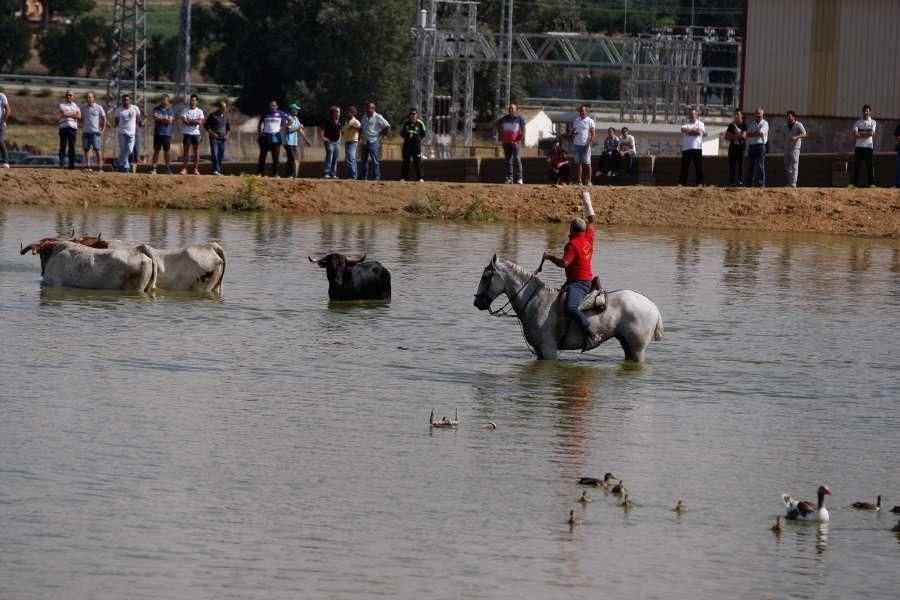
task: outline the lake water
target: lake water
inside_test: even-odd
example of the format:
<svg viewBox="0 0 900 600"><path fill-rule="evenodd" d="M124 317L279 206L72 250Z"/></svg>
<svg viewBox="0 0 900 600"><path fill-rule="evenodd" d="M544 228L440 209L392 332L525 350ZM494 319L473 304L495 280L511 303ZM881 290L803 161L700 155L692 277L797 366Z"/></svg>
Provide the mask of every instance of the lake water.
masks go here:
<svg viewBox="0 0 900 600"><path fill-rule="evenodd" d="M500 598L896 598L900 587L900 538L891 532L896 515L853 512L846 506L881 494L900 505L898 323L900 319L900 242L887 240L706 231L601 229L594 264L607 287L638 289L660 305L666 339L650 346L646 366L627 366L615 340L586 355L566 352L561 362L535 362L514 319L495 319L471 306L480 273L494 251L533 269L543 250L563 247L566 225L482 224L368 218L166 212L63 211L0 207L0 598L193 599L251 598ZM221 299L160 292L156 296L40 287L38 257L18 255L19 245L74 226L81 231L172 246L210 239L222 241L229 259ZM389 305L328 306L325 274L305 257L324 250L365 251L392 270L394 297ZM785 492L813 499L820 483L831 486L829 526L790 525L780 538L770 531ZM595 502L581 508L578 476L621 475L639 506L627 514L599 490L590 490ZM425 422L433 406L441 417L460 409L459 429L430 431ZM570 530L565 521L573 507L585 524ZM558 285L562 272L548 266L541 277ZM680 497L690 509L679 518L670 510Z"/></svg>

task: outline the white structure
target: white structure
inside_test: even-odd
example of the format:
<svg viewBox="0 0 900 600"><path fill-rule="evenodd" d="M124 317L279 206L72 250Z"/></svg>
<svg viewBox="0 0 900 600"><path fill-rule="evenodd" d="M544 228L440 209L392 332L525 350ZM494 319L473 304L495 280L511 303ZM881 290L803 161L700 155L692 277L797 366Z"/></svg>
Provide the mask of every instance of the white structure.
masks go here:
<svg viewBox="0 0 900 600"><path fill-rule="evenodd" d="M525 147L533 147L538 145L539 140L546 138L555 136L554 124L549 115L543 109L535 108L520 108L519 113L525 121L526 129L526 133L524 143Z"/></svg>

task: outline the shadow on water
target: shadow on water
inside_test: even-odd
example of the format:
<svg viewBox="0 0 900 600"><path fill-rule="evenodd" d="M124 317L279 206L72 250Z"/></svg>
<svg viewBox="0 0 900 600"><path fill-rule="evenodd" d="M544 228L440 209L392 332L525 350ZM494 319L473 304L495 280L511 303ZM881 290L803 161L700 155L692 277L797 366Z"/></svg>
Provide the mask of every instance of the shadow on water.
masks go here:
<svg viewBox="0 0 900 600"><path fill-rule="evenodd" d="M343 314L352 312L358 310L367 310L388 308L390 304L390 300L360 300L356 301L328 301L327 308L329 312L337 314Z"/></svg>
<svg viewBox="0 0 900 600"><path fill-rule="evenodd" d="M212 303L224 303L223 294L217 293L193 292L189 291L155 290L149 293L132 290L109 290L40 285L39 289L40 305L49 306L64 304L70 304L86 306L97 306L137 301L147 303L157 300L170 300L180 302L187 302L208 301Z"/></svg>

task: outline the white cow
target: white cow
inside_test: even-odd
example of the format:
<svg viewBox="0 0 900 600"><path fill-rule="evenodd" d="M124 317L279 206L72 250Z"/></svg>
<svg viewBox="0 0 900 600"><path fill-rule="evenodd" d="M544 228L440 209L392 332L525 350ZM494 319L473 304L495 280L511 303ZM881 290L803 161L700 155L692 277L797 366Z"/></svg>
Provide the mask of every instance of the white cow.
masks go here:
<svg viewBox="0 0 900 600"><path fill-rule="evenodd" d="M23 255L29 249L41 256L43 282L48 285L98 289L112 289L150 291L157 285L158 262L151 248L145 245L123 248L96 249L81 244L68 241L43 241L22 250Z"/></svg>
<svg viewBox="0 0 900 600"><path fill-rule="evenodd" d="M157 287L161 289L192 291L209 293L220 292L226 264L225 252L221 245L215 242L207 242L174 249L161 249L149 247L158 262ZM109 248L135 248L137 244L127 241L111 239L105 241Z"/></svg>

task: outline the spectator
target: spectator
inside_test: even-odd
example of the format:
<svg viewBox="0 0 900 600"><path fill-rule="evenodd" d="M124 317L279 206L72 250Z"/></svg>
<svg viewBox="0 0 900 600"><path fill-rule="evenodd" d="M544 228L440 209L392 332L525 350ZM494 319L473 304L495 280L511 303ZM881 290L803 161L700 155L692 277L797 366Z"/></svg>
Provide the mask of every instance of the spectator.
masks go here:
<svg viewBox="0 0 900 600"><path fill-rule="evenodd" d="M759 184L762 188L766 187L765 161L769 127L768 123L764 118L764 112L762 108L757 108L754 114L754 119L748 123L745 135L747 142L747 154L748 158L747 173L745 173L745 186L750 187Z"/></svg>
<svg viewBox="0 0 900 600"><path fill-rule="evenodd" d="M548 155L548 161L550 169L548 176L552 184L557 185L564 183L569 183L570 175L570 168L569 159L565 152L562 148L560 142L556 141Z"/></svg>
<svg viewBox="0 0 900 600"><path fill-rule="evenodd" d="M618 149L619 153L625 160L625 175L631 175L636 163L636 142L630 131L627 127L622 127Z"/></svg>
<svg viewBox="0 0 900 600"><path fill-rule="evenodd" d="M784 158L788 187L797 187L799 159L801 144L801 140L807 137L807 133L802 123L797 120L795 111L791 110L786 112L786 124L784 128L785 139Z"/></svg>
<svg viewBox="0 0 900 600"><path fill-rule="evenodd" d="M119 148L118 168L123 172L130 173L131 169L129 161L134 145L137 125L140 114L138 107L131 104L132 100L130 95L126 94L122 96L122 105L116 109L114 116L117 129L117 133Z"/></svg>
<svg viewBox="0 0 900 600"><path fill-rule="evenodd" d="M380 180L380 140L389 133L391 127L388 121L380 114L375 111L375 103L367 103L366 114L362 119L361 124L363 143L359 179L366 180L368 173L368 162L370 157L373 165L373 179L376 181Z"/></svg>
<svg viewBox="0 0 900 600"><path fill-rule="evenodd" d="M740 186L743 179L743 163L745 158L746 144L746 140L744 135L747 130L747 126L741 109L734 110L734 119L726 131L725 137L729 144L728 151L729 173L729 186Z"/></svg>
<svg viewBox="0 0 900 600"><path fill-rule="evenodd" d="M10 104L6 95L0 92L0 159L2 168L9 168L8 155L7 148L5 142L5 132L7 119L11 112Z"/></svg>
<svg viewBox="0 0 900 600"><path fill-rule="evenodd" d="M95 98L93 93L87 93L85 97L86 103L81 112L84 122L82 136L82 145L87 169L91 170L91 157L90 153L93 149L96 160L98 171L102 171L101 146L102 135L105 131L107 123L106 114L103 108L95 102Z"/></svg>
<svg viewBox="0 0 900 600"><path fill-rule="evenodd" d="M152 167L150 173L157 174L157 164L160 151L164 152L163 153L167 174L171 175L170 157L171 141L174 119L174 111L171 106L170 102L170 98L168 94L163 94L160 104L155 107L152 114L154 123Z"/></svg>
<svg viewBox="0 0 900 600"><path fill-rule="evenodd" d="M896 158L895 173L895 188L900 188L900 123L898 123L894 132L896 145L895 146L895 150L897 154ZM0 147L2 147L2 120L0 120Z"/></svg>
<svg viewBox="0 0 900 600"><path fill-rule="evenodd" d="M696 184L700 188L704 185L702 154L702 146L705 129L704 123L699 119L697 110L690 109L687 122L681 127L682 135L682 155L679 185L683 186L687 185L690 164L694 165Z"/></svg>
<svg viewBox="0 0 900 600"><path fill-rule="evenodd" d="M421 143L426 135L426 127L423 121L419 120L417 110L414 108L409 111L408 119L401 125L402 151L402 160L401 181L408 180L410 161L412 161L414 165L416 173L416 179L421 182L424 181L422 171L422 162Z"/></svg>
<svg viewBox="0 0 900 600"><path fill-rule="evenodd" d="M607 177L611 177L618 172L619 162L619 138L615 135L616 129L610 126L607 131L607 136L603 143L603 151L601 155L600 168L601 174L605 169Z"/></svg>
<svg viewBox="0 0 900 600"><path fill-rule="evenodd" d="M340 117L340 109L336 106L331 106L328 117L324 122L321 128L321 133L325 146L325 153L324 178L337 178L337 165L338 161L341 136Z"/></svg>
<svg viewBox="0 0 900 600"><path fill-rule="evenodd" d="M131 167L134 172L137 172L138 164L140 164L140 144L142 132L142 128L144 127L143 115L138 113L136 124L136 128L132 152L130 157L131 163Z"/></svg>
<svg viewBox="0 0 900 600"><path fill-rule="evenodd" d="M65 92L65 101L58 106L59 161L61 167L65 167L65 159L68 155L68 169L75 169L75 145L77 137L78 120L81 120L81 112L78 106L74 101L74 94L70 91Z"/></svg>
<svg viewBox="0 0 900 600"><path fill-rule="evenodd" d="M345 144L345 159L347 171L347 178L352 180L357 178L357 171L356 154L361 124L357 117L357 110L355 106L351 106L346 109L349 117L343 128L342 133Z"/></svg>
<svg viewBox="0 0 900 600"><path fill-rule="evenodd" d="M193 153L193 175L199 175L199 148L201 136L201 128L204 124L205 118L203 110L198 107L199 100L197 94L191 94L189 100L189 106L183 110L180 116L182 137L182 148L183 150L181 175L188 175L188 159L189 153Z"/></svg>
<svg viewBox="0 0 900 600"><path fill-rule="evenodd" d="M588 115L588 106L583 104L579 108L578 112L579 116L573 121L573 156L576 167L576 178L578 183L582 185L591 185L591 147L595 140L596 134L596 126L594 120ZM586 170L586 177L582 177L583 165Z"/></svg>
<svg viewBox="0 0 900 600"><path fill-rule="evenodd" d="M510 184L514 181L518 184L523 184L523 174L520 153L520 143L524 138L526 130L525 121L518 113L518 106L512 102L508 107L508 112L495 123L502 145L507 166L507 174L505 183ZM515 178L517 172L519 177Z"/></svg>
<svg viewBox="0 0 900 600"><path fill-rule="evenodd" d="M217 110L212 112L205 121L204 127L208 134L213 175L222 175L222 164L225 154L225 147L230 131L230 123L226 114L227 104L223 101L217 103Z"/></svg>
<svg viewBox="0 0 900 600"><path fill-rule="evenodd" d="M271 153L273 161L271 175L277 178L280 148L283 140L288 119L288 115L278 109L278 101L272 100L269 104L269 111L260 116L257 127L259 154L257 170L257 175L261 177L264 173L265 162L268 154Z"/></svg>
<svg viewBox="0 0 900 600"><path fill-rule="evenodd" d="M867 185L872 188L876 187L873 162L873 138L876 128L876 121L871 118L871 108L867 103L863 108L862 118L856 121L853 130L855 139L854 168L853 183L847 187L854 188L858 185L861 164L865 163L867 176Z"/></svg>
<svg viewBox="0 0 900 600"><path fill-rule="evenodd" d="M286 153L286 158L285 177L295 178L300 175L299 162L300 164L299 142L301 138L308 148L311 144L305 133L305 129L300 120L298 114L301 109L300 105L296 103L290 103L288 106L289 113L285 127L284 140L284 145Z"/></svg>

